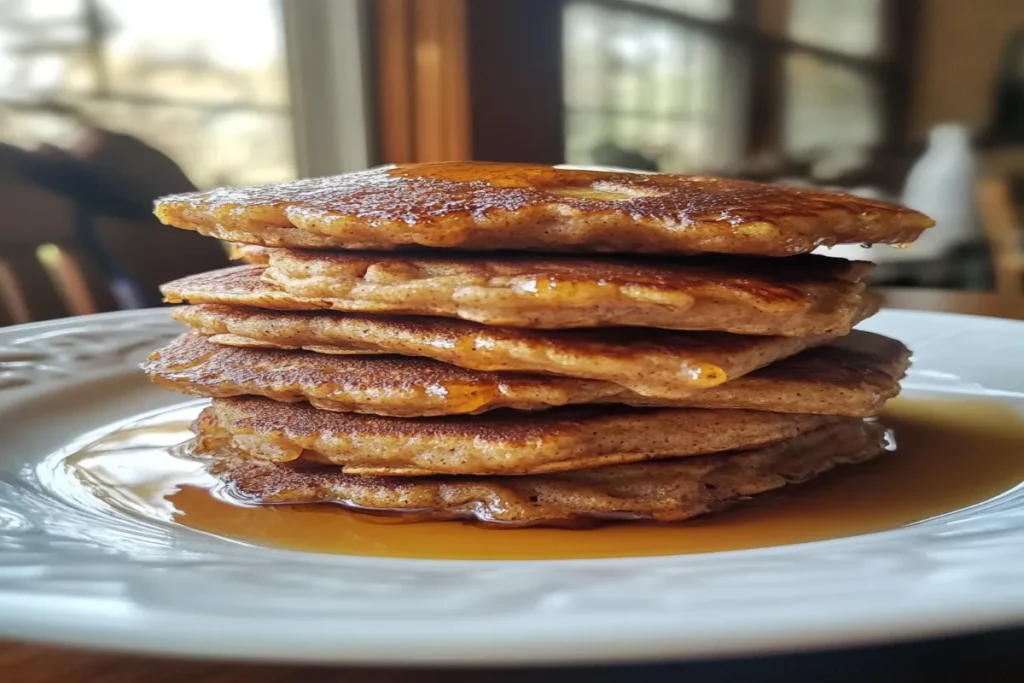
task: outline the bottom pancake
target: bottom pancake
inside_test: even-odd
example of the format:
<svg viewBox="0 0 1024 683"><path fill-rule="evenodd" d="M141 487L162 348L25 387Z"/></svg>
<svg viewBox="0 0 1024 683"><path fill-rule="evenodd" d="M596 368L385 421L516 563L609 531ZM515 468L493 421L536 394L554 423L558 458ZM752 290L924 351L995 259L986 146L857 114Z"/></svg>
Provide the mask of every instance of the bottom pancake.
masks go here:
<svg viewBox="0 0 1024 683"><path fill-rule="evenodd" d="M572 526L596 521L629 520L679 521L721 509L738 500L812 478L840 465L864 461L884 453L889 442L886 430L876 422L848 421L825 426L768 447L677 459L612 466L552 474L517 476L463 476L389 477L346 475L339 468L300 460L279 464L249 457L222 442L198 440L196 455L210 458L210 471L235 495L250 503L272 504L334 503L360 512L408 516L409 521L466 520L515 526Z"/></svg>
<svg viewBox="0 0 1024 683"><path fill-rule="evenodd" d="M257 397L214 399L193 427L204 439L226 440L256 458L278 462L300 459L344 467L347 474L391 476L466 475L525 475L584 469L617 464L755 448L770 445L836 422L860 423L856 418L733 410L678 409L637 409L614 406L556 408L526 415L518 411L494 411L482 416L452 416L436 418L405 419L318 410L307 404L285 404Z"/></svg>

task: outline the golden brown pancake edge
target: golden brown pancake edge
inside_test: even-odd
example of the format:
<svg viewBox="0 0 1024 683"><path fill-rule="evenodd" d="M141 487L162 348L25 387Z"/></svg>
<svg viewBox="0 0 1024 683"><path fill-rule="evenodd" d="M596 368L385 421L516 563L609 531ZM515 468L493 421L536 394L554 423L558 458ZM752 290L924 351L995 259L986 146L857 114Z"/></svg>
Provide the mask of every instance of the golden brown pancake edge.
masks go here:
<svg viewBox="0 0 1024 683"><path fill-rule="evenodd" d="M304 403L283 403L256 397L215 399L196 425L208 437L229 438L236 447L268 460L289 461L299 458L340 465L349 473L421 476L432 474L534 474L756 447L781 441L824 425L856 419L850 418L755 411L687 409L643 409L606 405L561 407L529 414L526 419L520 411L494 411L481 415L409 419L323 411Z"/></svg>
<svg viewBox="0 0 1024 683"><path fill-rule="evenodd" d="M696 285L645 284L601 278L596 270L579 282L561 281L547 289L554 276L485 276L480 272L507 270L509 265L490 262L426 271L414 265L418 261L392 257L399 269L378 269L379 261L371 258L344 277L320 273L318 279L332 283L329 288L300 294L271 281L264 266L239 266L187 276L160 286L166 302L216 303L257 306L274 310L332 310L357 313L451 317L493 326L554 329L631 326L696 331L717 331L757 335L805 336L816 334L846 334L875 295L867 290L863 280L867 272L855 261L846 275L840 269L834 278L807 282L768 279L753 273L731 275L716 283L710 274L695 275Z"/></svg>
<svg viewBox="0 0 1024 683"><path fill-rule="evenodd" d="M345 475L338 469L300 460L287 463L273 463L245 456L222 442L212 441L196 453L210 462L210 469L234 494L249 502L268 504L334 503L365 513L404 515L408 521L464 519L518 526L571 526L593 521L630 520L679 521L721 509L737 501L790 484L804 482L840 465L862 462L886 452L886 430L878 423L856 421L824 426L782 442L756 449L542 475L474 477L384 477Z"/></svg>
<svg viewBox="0 0 1024 683"><path fill-rule="evenodd" d="M231 241L275 247L366 249L393 249L408 246L485 250L504 249L665 254L716 253L786 256L811 252L817 247L848 243L909 243L934 223L920 212L879 201L826 191L709 177L572 170L547 166L477 162L448 162L381 167L343 175L247 188L227 188L165 197L158 201L155 213L163 223Z"/></svg>
<svg viewBox="0 0 1024 683"><path fill-rule="evenodd" d="M691 407L860 416L875 415L899 390L899 382L909 363L909 350L898 341L859 331L830 345L809 350L735 380L676 399L646 398L613 383L543 375L473 371L423 358L396 356L334 356L310 352L230 347L214 344L197 333L188 333L153 354L142 368L157 383L185 394L221 398L250 395L286 402L307 401L322 410L366 413L398 417L416 417L487 412L499 408L538 410L567 404L606 403L653 407Z"/></svg>

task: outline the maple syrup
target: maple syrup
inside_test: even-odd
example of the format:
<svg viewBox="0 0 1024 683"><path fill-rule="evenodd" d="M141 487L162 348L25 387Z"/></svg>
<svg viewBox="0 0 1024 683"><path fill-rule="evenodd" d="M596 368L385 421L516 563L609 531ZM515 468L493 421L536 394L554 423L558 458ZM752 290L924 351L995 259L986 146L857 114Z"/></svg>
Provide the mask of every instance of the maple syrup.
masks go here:
<svg viewBox="0 0 1024 683"><path fill-rule="evenodd" d="M821 540L891 529L921 521L990 499L1024 482L1024 418L1010 407L997 402L897 399L888 406L884 421L896 431L897 451L862 465L841 468L810 482L758 497L723 513L676 524L616 524L589 530L535 529L503 530L453 522L406 523L394 518L360 515L328 504L297 506L246 506L230 499L199 464L177 454L171 445L189 437L188 425L198 410L194 405L174 408L113 432L70 456L55 471L75 478L114 511L154 518L248 543L306 551L374 556L456 559L553 559L643 556L732 550Z"/></svg>

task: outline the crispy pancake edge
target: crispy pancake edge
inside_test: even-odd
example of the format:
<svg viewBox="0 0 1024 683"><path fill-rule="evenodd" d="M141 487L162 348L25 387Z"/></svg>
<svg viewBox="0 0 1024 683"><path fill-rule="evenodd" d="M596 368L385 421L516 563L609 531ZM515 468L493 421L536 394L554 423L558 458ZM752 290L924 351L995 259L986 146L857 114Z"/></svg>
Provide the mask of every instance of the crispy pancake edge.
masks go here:
<svg viewBox="0 0 1024 683"><path fill-rule="evenodd" d="M910 351L898 341L858 330L840 341L802 353L720 386L693 393L682 399L650 399L610 383L540 375L472 371L426 359L395 356L360 357L327 355L309 352L227 347L212 343L192 331L152 354L141 367L158 384L189 395L225 398L252 394L284 402L308 401L319 409L407 417L478 413L499 408L535 410L561 405L584 403L620 403L633 406L722 408L855 416L874 416L899 390L899 381L909 364Z"/></svg>
<svg viewBox="0 0 1024 683"><path fill-rule="evenodd" d="M736 501L790 484L803 482L840 465L862 462L886 452L887 436L881 424L860 422L826 426L781 443L757 449L630 465L622 465L557 474L514 477L365 477L344 474L337 469L300 461L280 465L245 457L221 442L209 443L196 454L208 460L212 473L235 493L250 502L273 504L336 503L360 512L404 515L408 521L463 519L523 526L538 525L570 526L586 521L651 519L664 522L678 521L722 509Z"/></svg>
<svg viewBox="0 0 1024 683"><path fill-rule="evenodd" d="M269 461L291 461L299 458L341 465L350 473L418 476L432 474L530 474L571 470L621 463L756 447L775 443L827 424L856 420L842 417L732 410L674 409L638 409L619 406L571 406L525 414L519 411L495 411L483 415L409 419L320 411L305 403L285 404L262 398L246 397L214 400L195 427L206 436L230 437L234 445Z"/></svg>
<svg viewBox="0 0 1024 683"><path fill-rule="evenodd" d="M866 292L866 271L860 262L845 262L850 268L812 265L820 274L805 280L758 275L763 266L745 275L735 274L718 282L709 273L695 274L690 285L666 282L658 276L630 275L635 266L628 267L619 281L608 270L607 279L596 271L581 280L563 280L557 271L576 267L552 265L546 274L482 275L517 268L497 261L434 259L421 268L424 257L389 257L339 256L335 254L324 258L342 258L352 266L347 277L324 273L318 264L311 268L330 284L329 291L320 288L291 290L288 282L274 282L273 269L260 266L240 266L192 275L164 284L160 289L169 303L215 303L256 306L276 310L332 310L352 313L451 317L493 326L550 329L633 326L637 327L802 337L817 334L846 334L872 295ZM559 264L558 258L533 263Z"/></svg>
<svg viewBox="0 0 1024 683"><path fill-rule="evenodd" d="M411 245L457 249L515 249L655 253L687 253L708 252L789 256L840 243L909 243L934 222L918 212L891 204L837 193L700 176L595 172L542 166L477 162L451 162L380 167L356 173L251 188L232 188L170 196L158 200L155 213L163 223L232 241L276 247L371 249L390 249Z"/></svg>

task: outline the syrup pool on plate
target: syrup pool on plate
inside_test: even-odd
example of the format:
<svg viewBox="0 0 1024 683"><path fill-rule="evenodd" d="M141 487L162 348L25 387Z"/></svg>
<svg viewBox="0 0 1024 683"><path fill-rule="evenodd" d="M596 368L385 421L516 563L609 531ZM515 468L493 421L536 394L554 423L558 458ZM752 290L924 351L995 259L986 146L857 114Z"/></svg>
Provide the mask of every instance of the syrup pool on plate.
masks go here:
<svg viewBox="0 0 1024 683"><path fill-rule="evenodd" d="M405 523L398 518L361 515L329 504L294 506L246 506L219 491L213 478L171 446L190 437L188 426L199 410L196 404L180 406L117 429L63 459L52 473L73 480L118 514L140 516L258 545L305 551L359 555L448 559L556 559L643 556L733 550L822 540L899 528L988 500L1024 482L1024 417L1004 404L979 400L958 401L902 398L890 402L883 421L896 432L897 450L867 463L840 468L813 481L754 498L722 513L675 524L615 524L588 530L542 529L497 529L456 522Z"/></svg>

